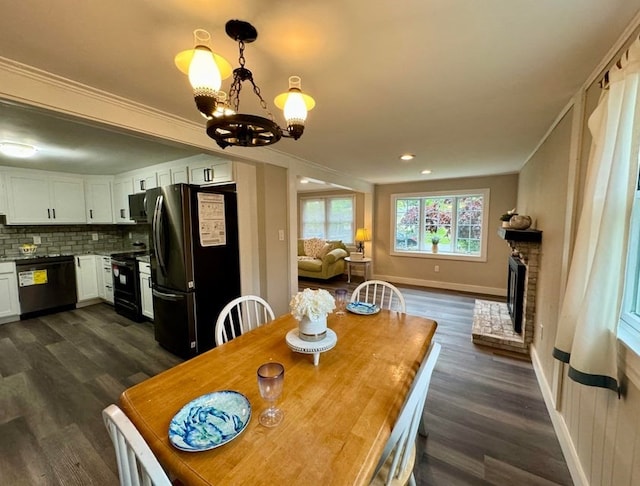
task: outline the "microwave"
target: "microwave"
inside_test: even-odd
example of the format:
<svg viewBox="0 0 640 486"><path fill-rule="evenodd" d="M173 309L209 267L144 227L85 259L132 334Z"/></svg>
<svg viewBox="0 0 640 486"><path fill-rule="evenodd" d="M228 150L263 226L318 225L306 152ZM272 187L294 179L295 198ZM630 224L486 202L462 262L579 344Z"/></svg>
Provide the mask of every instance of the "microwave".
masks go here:
<svg viewBox="0 0 640 486"><path fill-rule="evenodd" d="M136 193L128 196L129 200L129 209L130 219L131 219L138 223L147 223L148 219L145 204L146 206L146 193Z"/></svg>

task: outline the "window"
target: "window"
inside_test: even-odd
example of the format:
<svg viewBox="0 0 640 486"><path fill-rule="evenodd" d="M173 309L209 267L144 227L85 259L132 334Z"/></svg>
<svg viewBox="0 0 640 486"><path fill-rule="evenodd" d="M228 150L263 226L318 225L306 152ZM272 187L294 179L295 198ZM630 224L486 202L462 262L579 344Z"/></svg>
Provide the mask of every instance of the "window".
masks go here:
<svg viewBox="0 0 640 486"><path fill-rule="evenodd" d="M631 221L629 233L629 240L624 292L618 334L623 341L633 348L636 353L640 355L640 257L639 253L640 243L640 187L636 192L633 205Z"/></svg>
<svg viewBox="0 0 640 486"><path fill-rule="evenodd" d="M349 243L353 243L354 231L354 196L334 196L330 197L301 198L301 230L302 238L318 237L330 240L339 240Z"/></svg>
<svg viewBox="0 0 640 486"><path fill-rule="evenodd" d="M489 201L489 189L482 189L473 191L428 193L407 195L399 194L392 196L393 254L399 255L408 254L430 254L434 252L433 242L438 241L437 246L438 256L451 256L474 259L486 259L486 249L487 220L485 212Z"/></svg>

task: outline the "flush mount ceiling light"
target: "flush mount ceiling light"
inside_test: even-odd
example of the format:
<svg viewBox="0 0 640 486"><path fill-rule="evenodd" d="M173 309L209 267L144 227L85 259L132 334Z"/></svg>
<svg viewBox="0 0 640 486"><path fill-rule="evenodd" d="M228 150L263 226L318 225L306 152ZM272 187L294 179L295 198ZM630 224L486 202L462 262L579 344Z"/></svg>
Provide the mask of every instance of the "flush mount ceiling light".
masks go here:
<svg viewBox="0 0 640 486"><path fill-rule="evenodd" d="M431 170L427 169L421 171L421 174L426 175L431 174L432 172Z"/></svg>
<svg viewBox="0 0 640 486"><path fill-rule="evenodd" d="M222 81L227 73L226 67L229 63L209 48L210 36L208 32L201 29L194 30L195 46L193 50L180 52L175 59L176 65L184 72L188 74L197 108L207 119L207 133L223 149L229 146L260 147L276 143L283 137L292 138L296 140L302 136L307 113L316 105L314 99L301 91L301 78L293 75L289 79L289 90L277 96L274 101L275 105L283 110L287 125L286 130L279 127L261 94L260 88L255 84L252 72L246 68L244 55L245 45L257 39L257 30L248 22L237 20L231 20L226 23L225 29L228 36L238 43L239 51L239 67L233 70L233 79L228 96L221 89ZM245 80L249 82L267 117L240 113L240 96L242 85Z"/></svg>
<svg viewBox="0 0 640 486"><path fill-rule="evenodd" d="M0 142L0 152L7 156L19 158L28 158L33 156L37 152L37 148L31 145L15 142L3 141L5 142Z"/></svg>
<svg viewBox="0 0 640 486"><path fill-rule="evenodd" d="M404 161L408 161L414 159L415 157L415 155L413 154L404 154L400 156L400 159Z"/></svg>

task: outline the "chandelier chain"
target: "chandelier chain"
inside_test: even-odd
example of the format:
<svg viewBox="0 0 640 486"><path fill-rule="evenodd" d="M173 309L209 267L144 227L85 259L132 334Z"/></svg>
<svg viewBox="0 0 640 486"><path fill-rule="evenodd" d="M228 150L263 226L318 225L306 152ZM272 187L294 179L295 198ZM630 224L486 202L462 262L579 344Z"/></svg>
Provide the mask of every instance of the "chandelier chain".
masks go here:
<svg viewBox="0 0 640 486"><path fill-rule="evenodd" d="M250 81L253 87L253 91L258 98L261 106L268 116L270 120L275 122L275 117L269 110L266 102L262 96L261 91L254 81L251 71L246 68L246 60L244 56L245 44L243 40L238 40L239 52L239 67L234 72L234 77L229 94L229 100L237 114L239 111L240 97L240 93L242 89L242 82L246 80Z"/></svg>

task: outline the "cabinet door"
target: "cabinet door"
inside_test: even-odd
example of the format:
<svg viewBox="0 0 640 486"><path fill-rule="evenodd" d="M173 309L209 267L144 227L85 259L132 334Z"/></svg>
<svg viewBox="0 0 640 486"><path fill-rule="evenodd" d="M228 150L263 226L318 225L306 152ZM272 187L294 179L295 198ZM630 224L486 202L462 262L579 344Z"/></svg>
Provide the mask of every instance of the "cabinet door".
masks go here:
<svg viewBox="0 0 640 486"><path fill-rule="evenodd" d="M171 169L171 175L172 183L176 184L179 183L189 183L188 170L186 166L184 167Z"/></svg>
<svg viewBox="0 0 640 486"><path fill-rule="evenodd" d="M129 209L129 203L128 196L133 193L133 178L125 178L114 181L114 218L116 223L126 223L135 224L130 218Z"/></svg>
<svg viewBox="0 0 640 486"><path fill-rule="evenodd" d="M145 192L146 190L157 187L157 176L155 171L153 172L145 173L134 177L134 192L137 193Z"/></svg>
<svg viewBox="0 0 640 486"><path fill-rule="evenodd" d="M92 224L108 224L113 223L113 211L111 183L108 181L103 181L85 180L86 200L86 215L87 223Z"/></svg>
<svg viewBox="0 0 640 486"><path fill-rule="evenodd" d="M172 184L172 179L171 170L169 169L165 169L157 171L157 183L159 187L162 187L167 186Z"/></svg>
<svg viewBox="0 0 640 486"><path fill-rule="evenodd" d="M78 302L94 298L98 298L98 282L94 256L92 255L75 256L76 270L76 277Z"/></svg>
<svg viewBox="0 0 640 486"><path fill-rule="evenodd" d="M18 285L15 270L15 264L6 262L0 265L3 268L0 268L0 319L20 315L20 310L18 296Z"/></svg>
<svg viewBox="0 0 640 486"><path fill-rule="evenodd" d="M153 309L153 301L151 283L151 279L149 274L140 273L140 282L141 300L141 304L142 314L152 320L153 320L154 316Z"/></svg>
<svg viewBox="0 0 640 486"><path fill-rule="evenodd" d="M213 183L227 182L231 182L233 180L232 167L232 162L228 161L219 163L213 164Z"/></svg>
<svg viewBox="0 0 640 486"><path fill-rule="evenodd" d="M98 297L105 300L105 291L104 274L102 270L103 262L103 256L94 256L94 263L96 270L96 275L97 289Z"/></svg>
<svg viewBox="0 0 640 486"><path fill-rule="evenodd" d="M52 224L53 222L50 205L49 182L46 177L35 175L9 174L6 181L8 200L7 223L12 224Z"/></svg>
<svg viewBox="0 0 640 486"><path fill-rule="evenodd" d="M71 223L86 224L84 188L83 180L80 178L71 178L55 177L50 181L51 193L51 204L53 216L53 222L59 224L67 224Z"/></svg>
<svg viewBox="0 0 640 486"><path fill-rule="evenodd" d="M7 192L5 182L5 178L4 174L0 173L0 214L6 214L7 212Z"/></svg>

